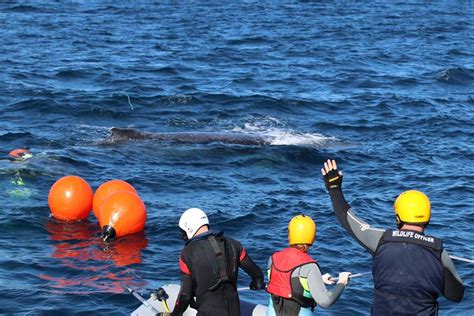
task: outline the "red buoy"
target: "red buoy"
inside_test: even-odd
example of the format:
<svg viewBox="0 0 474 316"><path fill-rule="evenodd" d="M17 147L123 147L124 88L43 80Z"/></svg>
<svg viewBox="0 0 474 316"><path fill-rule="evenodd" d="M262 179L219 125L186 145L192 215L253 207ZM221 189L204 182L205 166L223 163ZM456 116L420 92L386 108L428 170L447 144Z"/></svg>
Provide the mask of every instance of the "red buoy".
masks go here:
<svg viewBox="0 0 474 316"><path fill-rule="evenodd" d="M85 180L78 176L71 176L73 175L63 177L56 181L51 188L48 197L48 201L49 207L53 216L54 217L59 220L82 220L87 218L92 208L93 192L89 184Z"/></svg>
<svg viewBox="0 0 474 316"><path fill-rule="evenodd" d="M127 191L118 191L120 192L113 193L102 202L99 208L99 224L103 231L103 238L105 242L116 237L132 234L142 231L144 228L146 220L146 211L144 203L137 194Z"/></svg>
<svg viewBox="0 0 474 316"><path fill-rule="evenodd" d="M93 202L93 211L95 216L99 221L99 209L102 202L109 196L114 193L121 191L128 191L133 193L138 194L134 187L130 184L122 180L110 180L100 185L96 191L94 195Z"/></svg>

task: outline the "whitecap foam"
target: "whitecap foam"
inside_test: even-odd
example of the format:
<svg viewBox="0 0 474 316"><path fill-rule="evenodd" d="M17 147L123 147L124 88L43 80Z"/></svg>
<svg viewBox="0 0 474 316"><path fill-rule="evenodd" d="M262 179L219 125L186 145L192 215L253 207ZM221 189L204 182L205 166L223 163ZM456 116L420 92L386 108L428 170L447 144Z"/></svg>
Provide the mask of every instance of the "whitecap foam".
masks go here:
<svg viewBox="0 0 474 316"><path fill-rule="evenodd" d="M237 127L233 128L231 132L263 136L269 139L271 145L279 145L314 146L319 147L327 145L330 142L338 141L337 137L327 136L317 133L307 133L295 131L290 129L271 127L267 127L260 124L250 123L246 123L243 128Z"/></svg>
<svg viewBox="0 0 474 316"><path fill-rule="evenodd" d="M318 133L303 133L289 130L282 130L276 129L268 132L268 136L272 137L271 145L298 145L302 146L306 145L317 146L322 146L326 145L329 141L333 141L338 140L334 137L328 137Z"/></svg>

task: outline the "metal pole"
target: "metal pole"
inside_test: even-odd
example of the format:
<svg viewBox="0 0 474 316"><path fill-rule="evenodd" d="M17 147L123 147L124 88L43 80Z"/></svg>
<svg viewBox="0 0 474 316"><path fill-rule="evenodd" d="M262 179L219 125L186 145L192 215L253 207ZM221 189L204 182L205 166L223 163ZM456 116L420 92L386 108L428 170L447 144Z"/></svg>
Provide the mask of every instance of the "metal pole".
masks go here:
<svg viewBox="0 0 474 316"><path fill-rule="evenodd" d="M132 289L125 287L125 289L137 299L141 302L155 314L156 314L160 313L145 299L138 293Z"/></svg>

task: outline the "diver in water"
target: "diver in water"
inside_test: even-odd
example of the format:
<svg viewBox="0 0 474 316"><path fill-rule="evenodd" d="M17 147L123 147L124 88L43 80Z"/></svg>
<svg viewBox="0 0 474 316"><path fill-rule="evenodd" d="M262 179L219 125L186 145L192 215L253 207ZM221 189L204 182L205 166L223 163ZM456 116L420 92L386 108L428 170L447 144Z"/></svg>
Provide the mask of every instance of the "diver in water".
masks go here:
<svg viewBox="0 0 474 316"><path fill-rule="evenodd" d="M14 162L24 162L33 157L33 155L30 151L28 147L23 147L21 148L15 149L9 152L8 157L7 159ZM14 179L11 180L11 183L19 186L23 186L26 184L25 183L22 178L20 173L20 169L19 169L15 171L15 175Z"/></svg>
<svg viewBox="0 0 474 316"><path fill-rule="evenodd" d="M410 190L400 194L394 203L394 207L398 230L387 230L374 228L356 216L344 198L341 187L342 183L342 173L338 171L335 160L327 160L321 170L324 179L325 185L328 190L336 216L342 225L373 257L374 300L371 311L371 315L438 315L438 307L437 298L441 294L451 301L460 302L464 294L464 286L441 240L435 237L425 235L424 231L430 220L431 212L431 206L428 197L420 191Z"/></svg>
<svg viewBox="0 0 474 316"><path fill-rule="evenodd" d="M263 289L265 285L262 271L256 265L246 252L245 248L237 241L225 236L220 232L210 231L208 217L201 209L191 208L184 212L178 222L182 237L186 242L185 246L180 255L179 264L181 272L181 288L172 313L159 313L160 316L173 315L173 316L182 315L189 305L197 310L199 316L240 316L240 302L236 286L237 286L238 268L242 268L252 279L250 286L251 291Z"/></svg>
<svg viewBox="0 0 474 316"><path fill-rule="evenodd" d="M273 316L313 315L314 308L318 305L324 308L328 308L337 301L340 296L347 286L350 272L341 272L336 286L330 290L327 290L325 284L332 284L335 282L330 280L331 276L328 274L322 275L318 264L312 257L308 255L308 251L314 241L316 232L316 226L314 222L310 217L303 215L299 215L292 218L288 226L288 233L289 247L275 253L269 258L268 267L269 281L267 290L270 294L270 301L266 315Z"/></svg>
<svg viewBox="0 0 474 316"><path fill-rule="evenodd" d="M33 155L30 151L28 147L23 147L21 148L15 149L9 152L8 157L8 159L15 161L22 162L20 161L25 161L33 157Z"/></svg>

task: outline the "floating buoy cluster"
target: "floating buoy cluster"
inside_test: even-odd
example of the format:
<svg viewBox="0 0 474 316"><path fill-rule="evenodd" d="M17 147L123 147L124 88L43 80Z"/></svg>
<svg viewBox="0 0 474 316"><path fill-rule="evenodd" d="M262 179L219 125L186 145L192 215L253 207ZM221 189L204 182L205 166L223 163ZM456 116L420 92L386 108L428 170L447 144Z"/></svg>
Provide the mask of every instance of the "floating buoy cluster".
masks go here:
<svg viewBox="0 0 474 316"><path fill-rule="evenodd" d="M67 221L83 220L88 217L92 210L102 230L102 237L105 242L115 238L139 232L143 230L146 222L146 209L144 204L134 187L125 181L119 180L111 180L100 185L94 193L91 187L85 180L78 176L71 175L63 177L56 181L51 188L48 197L48 202L52 215L55 219Z"/></svg>

